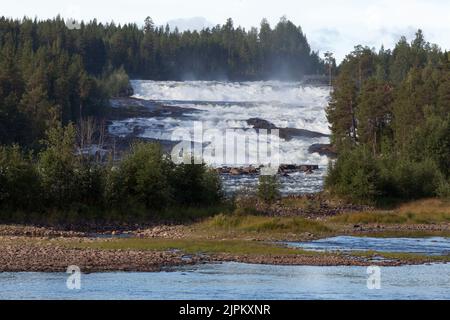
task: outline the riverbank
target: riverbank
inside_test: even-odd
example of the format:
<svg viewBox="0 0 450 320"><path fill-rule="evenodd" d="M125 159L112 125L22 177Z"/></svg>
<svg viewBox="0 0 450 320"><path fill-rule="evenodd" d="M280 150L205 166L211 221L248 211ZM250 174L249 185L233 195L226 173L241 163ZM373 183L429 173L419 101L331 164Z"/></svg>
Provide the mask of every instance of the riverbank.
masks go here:
<svg viewBox="0 0 450 320"><path fill-rule="evenodd" d="M431 263L444 263L450 261L450 256L428 256L420 254L404 252L324 252L308 251L283 245L285 241L301 242L338 236L379 237L450 237L450 206L445 202L432 199L401 206L395 210L383 211L348 212L332 216L312 217L218 215L196 223L181 225L134 226L132 229L111 230L100 233L60 230L56 228L13 225L0 225L0 272L19 272L23 271L62 272L70 265L77 265L85 272L122 271L159 271L169 267L207 263L228 262L238 262L254 264L330 266L366 266L370 265L391 266Z"/></svg>
<svg viewBox="0 0 450 320"><path fill-rule="evenodd" d="M350 254L310 252L286 247L271 243L229 240L215 241L211 240L201 241L183 240L176 242L172 240L128 239L104 239L70 238L60 239L9 237L0 237L0 272L65 272L68 266L77 265L84 273L121 271L132 272L156 272L172 267L209 263L234 262L253 264L279 265L316 266L367 266L371 265L390 266L415 265L429 263L444 263L450 261L449 257L430 257L412 254L355 253Z"/></svg>

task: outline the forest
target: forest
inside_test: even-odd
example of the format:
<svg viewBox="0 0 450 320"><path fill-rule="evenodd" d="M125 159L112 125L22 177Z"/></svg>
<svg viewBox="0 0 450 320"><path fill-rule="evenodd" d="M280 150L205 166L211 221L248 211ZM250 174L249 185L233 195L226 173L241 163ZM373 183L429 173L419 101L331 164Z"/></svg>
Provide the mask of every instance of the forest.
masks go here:
<svg viewBox="0 0 450 320"><path fill-rule="evenodd" d="M2 17L0 23L0 214L1 220L24 221L52 216L60 220L88 217L92 219L121 219L120 212L126 212L126 217L160 213L174 207L200 207L218 205L222 197L220 181L216 173L205 166L187 165L175 165L165 156L157 145L135 144L118 165L110 159L100 160L82 152L85 142L92 139L102 139L100 124L107 115L110 98L130 95L132 91L128 78L163 80L203 79L260 80L271 78L298 79L307 74L324 74L325 67L317 52L312 51L302 30L283 17L273 29L264 19L259 30L255 28L248 31L235 26L230 18L224 25L200 31L179 32L168 27L156 27L149 17L141 28L135 24L117 25L113 23L82 22L74 28L59 17L51 20L13 19Z"/></svg>
<svg viewBox="0 0 450 320"><path fill-rule="evenodd" d="M450 54L441 50L437 45L432 45L425 40L423 32L419 29L414 40L410 44L403 36L392 51L382 48L378 52L367 47L357 46L338 67L338 75L334 81L332 96L327 112L332 131L332 141L339 153L338 160L331 165L327 179L327 188L336 194L355 201L369 203L390 201L395 199L405 200L439 196L450 197Z"/></svg>
<svg viewBox="0 0 450 320"><path fill-rule="evenodd" d="M47 129L60 122L64 125L90 116L101 117L111 96L126 95L130 92L128 78L159 80L207 79L212 80L261 80L275 77L293 79L299 79L306 74L323 74L326 69L317 52L312 51L301 28L284 18L273 28L264 19L259 29L254 28L248 31L240 27L235 27L231 18L224 25L200 31L188 31L181 33L166 26L156 27L149 17L141 27L135 24L117 25L113 23L101 24L94 20L88 23L80 22L77 28L68 28L64 20L58 17L52 20L23 19L14 21L3 16L0 20L0 144L16 143L37 148Z"/></svg>
<svg viewBox="0 0 450 320"><path fill-rule="evenodd" d="M283 79L298 79L304 75L333 73L333 86L329 105L326 110L332 133L332 142L338 154L337 160L330 163L325 188L333 194L354 203L374 203L450 195L450 55L425 40L423 33L420 29L411 43L403 37L392 50L367 48L358 45L337 68L330 54L323 61L317 52L312 51L302 30L283 17L273 29L264 19L259 29L246 30L234 26L230 18L224 25L200 31L179 32L168 27L156 27L149 17L142 27L132 24L120 25L82 22L77 29L70 29L61 18L43 21L29 19L13 20L2 17L0 21L0 207L4 218L17 217L17 212L44 214L60 212L103 216L123 207L137 215L146 210L153 212L179 206L217 206L222 200L220 178L205 166L176 165L167 159L157 145L134 145L120 164L98 162L77 152L82 144L83 124L92 121L99 123L105 117L110 98L131 95L129 78L172 80L195 79L261 80L276 76Z"/></svg>

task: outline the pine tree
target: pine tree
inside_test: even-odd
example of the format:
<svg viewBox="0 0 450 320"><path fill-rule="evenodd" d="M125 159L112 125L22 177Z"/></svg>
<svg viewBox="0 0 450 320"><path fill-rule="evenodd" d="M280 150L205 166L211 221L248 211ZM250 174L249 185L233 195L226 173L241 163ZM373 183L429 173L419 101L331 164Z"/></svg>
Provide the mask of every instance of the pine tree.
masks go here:
<svg viewBox="0 0 450 320"><path fill-rule="evenodd" d="M373 154L375 155L380 151L383 132L388 129L392 115L391 105L393 100L392 92L393 88L387 83L377 81L374 77L365 82L360 95L357 114L358 124L358 133L359 141L371 147Z"/></svg>
<svg viewBox="0 0 450 320"><path fill-rule="evenodd" d="M356 143L357 138L356 131L357 90L358 90L351 76L346 73L341 73L335 82L335 86L331 96L331 100L327 109L327 116L328 120L331 124L332 136L333 143L339 148L346 145Z"/></svg>

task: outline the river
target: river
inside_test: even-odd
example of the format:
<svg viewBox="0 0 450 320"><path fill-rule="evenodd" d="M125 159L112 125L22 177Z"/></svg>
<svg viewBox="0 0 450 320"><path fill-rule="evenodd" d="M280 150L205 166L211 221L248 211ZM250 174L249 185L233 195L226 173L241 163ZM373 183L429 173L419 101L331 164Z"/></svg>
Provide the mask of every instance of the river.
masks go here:
<svg viewBox="0 0 450 320"><path fill-rule="evenodd" d="M146 273L105 273L81 274L81 290L70 290L66 287L67 273L0 273L0 299L165 299L214 300L254 299L271 300L283 299L287 300L334 299L354 300L385 299L391 300L426 299L450 299L450 266L443 264L395 267L382 267L380 275L380 289L369 289L367 283L368 279L367 268L361 267L329 267L253 265L234 263L222 263L179 268L170 272Z"/></svg>
<svg viewBox="0 0 450 320"><path fill-rule="evenodd" d="M279 145L275 158L280 164L319 165L319 169L312 174L296 173L281 178L281 193L286 194L311 193L321 190L329 159L325 156L308 152L309 147L314 144L328 144L330 132L325 110L329 97L329 87L306 86L299 82L286 82L270 81L248 82L186 81L185 82L134 80L132 84L134 91L134 98L146 100L156 104L180 108L183 112L174 116L170 114L147 118L133 118L113 122L108 129L112 135L125 136L137 131L140 138L174 141L180 139L175 133L182 129L189 131L194 142L202 142L204 148L203 159L206 163L214 167L229 166L234 167L263 164L257 157L262 153L255 147L259 143L247 134L253 127L248 121L255 118L270 122L275 127L294 131L300 129L320 135L316 137L297 135L290 137L281 136L276 140ZM193 135L194 123L201 124L203 132L214 129L220 131L225 138L227 130L233 130L239 138L245 135L248 143L237 145L235 157L229 157L229 150L224 158L219 160L211 155L215 144ZM233 192L245 186L250 187L256 185L257 177L251 176L230 177L224 176L224 187L226 191ZM236 159L241 155L244 159Z"/></svg>

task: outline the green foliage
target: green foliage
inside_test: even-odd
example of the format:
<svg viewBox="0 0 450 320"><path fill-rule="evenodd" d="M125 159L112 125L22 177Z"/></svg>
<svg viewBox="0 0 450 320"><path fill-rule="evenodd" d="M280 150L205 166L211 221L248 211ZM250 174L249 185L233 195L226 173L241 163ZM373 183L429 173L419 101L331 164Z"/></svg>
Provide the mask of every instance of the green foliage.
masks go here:
<svg viewBox="0 0 450 320"><path fill-rule="evenodd" d="M128 75L122 65L118 70L114 70L105 75L102 82L106 92L107 92L110 97L126 97L132 95L133 90L130 84L130 80Z"/></svg>
<svg viewBox="0 0 450 320"><path fill-rule="evenodd" d="M59 208L63 208L72 203L76 196L78 186L76 177L77 175L77 158L75 154L75 146L76 132L74 126L70 124L65 128L58 126L49 130L47 138L44 142L46 149L39 154L38 168L42 181L42 186L45 191L44 195L48 203Z"/></svg>
<svg viewBox="0 0 450 320"><path fill-rule="evenodd" d="M158 144L146 144L140 143L132 146L131 152L121 162L118 167L111 171L108 181L108 191L107 198L112 200L116 205L126 208L127 206L140 204L149 209L161 209L166 207L170 201L171 190L165 170L168 164L164 158L161 148Z"/></svg>
<svg viewBox="0 0 450 320"><path fill-rule="evenodd" d="M75 141L76 132L74 126L70 124L66 127L59 126L48 131L47 139L43 141L44 149L39 155L37 163L30 157L25 157L19 147L0 147L0 210L6 210L14 215L3 218L26 220L15 213L18 210L27 210L36 217L43 215L55 221L78 221L82 219L91 219L114 220L160 218L193 219L199 216L208 216L219 213L211 208L215 205L222 210L222 192L220 180L216 172L203 165L176 165L163 153L160 145L141 143L133 145L130 152L117 166L107 165L97 162L93 158L81 156L77 151Z"/></svg>
<svg viewBox="0 0 450 320"><path fill-rule="evenodd" d="M130 96L132 92L128 74L138 78L161 80L212 79L258 80L274 77L286 79L299 79L306 74L324 74L325 66L317 52L313 52L302 29L284 18L273 28L266 21L262 23L260 32L255 27L248 31L240 27L235 27L231 18L224 25L199 31L187 31L182 33L154 25L150 17L146 19L144 27L140 28L135 24L99 24L95 20L86 24L81 22L80 29L70 30L59 16L52 20L22 19L17 21L0 16L0 144L17 144L38 150L42 147L39 143L49 129L61 124L75 123L86 117L102 117L111 97Z"/></svg>
<svg viewBox="0 0 450 320"><path fill-rule="evenodd" d="M359 96L359 104L356 113L358 125L358 136L360 142L372 147L373 154L377 154L381 149L380 139L389 134L389 124L392 117L391 105L392 103L392 88L387 82L376 80L375 78L371 78L365 82Z"/></svg>
<svg viewBox="0 0 450 320"><path fill-rule="evenodd" d="M440 198L450 200L450 181L442 180L439 185L438 190L437 188L437 193Z"/></svg>
<svg viewBox="0 0 450 320"><path fill-rule="evenodd" d="M445 185L443 176L435 162L430 159L425 159L421 161L391 157L385 158L374 157L368 149L363 147L359 147L355 149L341 154L335 163L330 165L326 183L327 188L337 195L347 198L351 201L365 203L373 203L381 198L417 199L436 196L444 192Z"/></svg>
<svg viewBox="0 0 450 320"><path fill-rule="evenodd" d="M382 49L378 54L366 48L359 47L345 59L339 67L339 74L335 80L333 93L327 112L332 132L332 140L338 150L339 156L337 162L331 165L326 184L331 191L355 201L371 202L389 198L412 199L446 194L450 171L450 88L449 84L450 70L447 55L436 46L425 42L423 33L419 30L413 42L409 43L403 37L392 52Z"/></svg>
<svg viewBox="0 0 450 320"><path fill-rule="evenodd" d="M271 204L275 202L280 199L280 185L277 176L265 176L261 175L259 179L258 188L257 194L259 199L268 204Z"/></svg>
<svg viewBox="0 0 450 320"><path fill-rule="evenodd" d="M173 198L178 204L185 205L213 205L218 203L221 199L221 181L216 171L207 168L204 164L198 164L188 163L175 166L169 176L173 192Z"/></svg>
<svg viewBox="0 0 450 320"><path fill-rule="evenodd" d="M379 194L378 184L380 183L380 173L375 160L371 152L366 148L360 147L352 150L347 150L341 153L335 163L330 163L329 170L326 180L326 186L335 193L341 196L347 197L353 201L358 202L373 202Z"/></svg>
<svg viewBox="0 0 450 320"><path fill-rule="evenodd" d="M109 170L106 188L106 200L113 207L125 207L142 206L147 209L161 211L166 208L176 206L190 207L209 206L220 203L222 198L221 189L221 182L216 172L208 168L203 164L184 164L176 165L164 155L159 144L152 144L138 143L133 146L129 155L116 167Z"/></svg>
<svg viewBox="0 0 450 320"><path fill-rule="evenodd" d="M412 135L412 141L407 148L408 154L412 159L419 160L429 158L433 160L437 165L439 170L448 178L450 174L450 112L446 119L437 114L432 110L428 110L423 123L422 123L413 130Z"/></svg>
<svg viewBox="0 0 450 320"><path fill-rule="evenodd" d="M254 190L250 188L244 188L239 190L234 197L234 208L235 206L234 214L239 216L250 215L255 215L259 213L257 208L258 202L258 198Z"/></svg>
<svg viewBox="0 0 450 320"><path fill-rule="evenodd" d="M39 184L40 182L38 173L32 162L31 156L24 156L21 150L16 146L11 147L0 147L0 207L12 209L16 210L39 209L40 205L40 191Z"/></svg>
<svg viewBox="0 0 450 320"><path fill-rule="evenodd" d="M416 162L409 160L398 161L394 167L394 169L391 173L393 181L392 184L395 188L397 197L408 199L416 199L435 196L437 195L437 190L442 180L442 176L436 164L430 159L426 159L420 162Z"/></svg>

